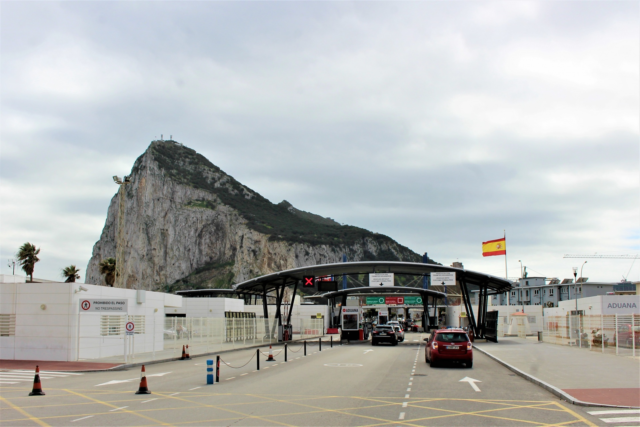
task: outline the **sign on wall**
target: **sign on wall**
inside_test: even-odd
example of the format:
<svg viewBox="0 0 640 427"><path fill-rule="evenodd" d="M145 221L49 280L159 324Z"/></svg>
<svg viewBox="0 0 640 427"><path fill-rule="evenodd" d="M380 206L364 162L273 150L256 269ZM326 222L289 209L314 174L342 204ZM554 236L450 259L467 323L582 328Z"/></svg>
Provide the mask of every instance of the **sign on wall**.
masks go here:
<svg viewBox="0 0 640 427"><path fill-rule="evenodd" d="M606 295L602 297L602 314L606 315L619 314L640 314L640 297L633 295Z"/></svg>
<svg viewBox="0 0 640 427"><path fill-rule="evenodd" d="M421 297L417 296L407 296L405 297L404 298L404 304L409 305L415 305L422 304L423 302Z"/></svg>
<svg viewBox="0 0 640 427"><path fill-rule="evenodd" d="M369 286L394 286L394 273L369 273Z"/></svg>
<svg viewBox="0 0 640 427"><path fill-rule="evenodd" d="M445 286L456 286L456 281L455 272L430 272L431 282L432 286L438 285Z"/></svg>
<svg viewBox="0 0 640 427"><path fill-rule="evenodd" d="M366 305L384 305L385 303L385 297L366 297Z"/></svg>
<svg viewBox="0 0 640 427"><path fill-rule="evenodd" d="M80 312L90 312L113 313L121 313L126 314L128 306L128 299L85 299L80 301Z"/></svg>

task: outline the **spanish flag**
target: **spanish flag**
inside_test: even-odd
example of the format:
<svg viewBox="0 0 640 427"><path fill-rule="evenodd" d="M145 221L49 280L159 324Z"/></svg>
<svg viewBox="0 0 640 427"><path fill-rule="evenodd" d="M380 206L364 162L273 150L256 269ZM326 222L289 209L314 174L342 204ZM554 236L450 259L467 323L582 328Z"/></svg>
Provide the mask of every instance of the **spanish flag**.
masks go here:
<svg viewBox="0 0 640 427"><path fill-rule="evenodd" d="M487 241L482 243L482 247L483 257L501 255L506 255L506 238L504 237L499 239Z"/></svg>

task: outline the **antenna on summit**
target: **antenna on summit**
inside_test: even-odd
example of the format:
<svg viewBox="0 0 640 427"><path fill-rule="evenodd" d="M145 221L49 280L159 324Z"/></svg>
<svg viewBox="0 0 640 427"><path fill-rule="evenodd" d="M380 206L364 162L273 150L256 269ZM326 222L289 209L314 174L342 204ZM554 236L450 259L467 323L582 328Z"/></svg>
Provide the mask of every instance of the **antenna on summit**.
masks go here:
<svg viewBox="0 0 640 427"><path fill-rule="evenodd" d="M160 140L163 141L163 134L161 134L161 136Z"/></svg>

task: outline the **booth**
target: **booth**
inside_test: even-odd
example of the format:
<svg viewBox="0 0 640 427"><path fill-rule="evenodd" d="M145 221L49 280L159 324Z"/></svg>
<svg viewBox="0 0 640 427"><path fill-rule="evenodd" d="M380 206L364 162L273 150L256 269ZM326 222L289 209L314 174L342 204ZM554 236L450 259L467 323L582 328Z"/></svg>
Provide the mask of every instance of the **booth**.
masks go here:
<svg viewBox="0 0 640 427"><path fill-rule="evenodd" d="M385 325L388 323L389 319L389 312L386 310L379 310L378 313L378 325Z"/></svg>
<svg viewBox="0 0 640 427"><path fill-rule="evenodd" d="M363 323L362 307L342 307L341 312L341 329L342 331L341 338L349 340L361 340L363 335Z"/></svg>

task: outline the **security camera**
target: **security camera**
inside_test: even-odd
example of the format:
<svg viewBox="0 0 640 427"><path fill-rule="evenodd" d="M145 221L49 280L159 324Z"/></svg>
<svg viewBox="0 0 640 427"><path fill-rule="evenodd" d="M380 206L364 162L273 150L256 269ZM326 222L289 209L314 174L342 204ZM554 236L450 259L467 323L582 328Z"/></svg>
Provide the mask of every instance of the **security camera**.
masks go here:
<svg viewBox="0 0 640 427"><path fill-rule="evenodd" d="M79 289L75 290L76 291L73 293L78 293L82 291L88 291L88 289L82 286L79 286Z"/></svg>

